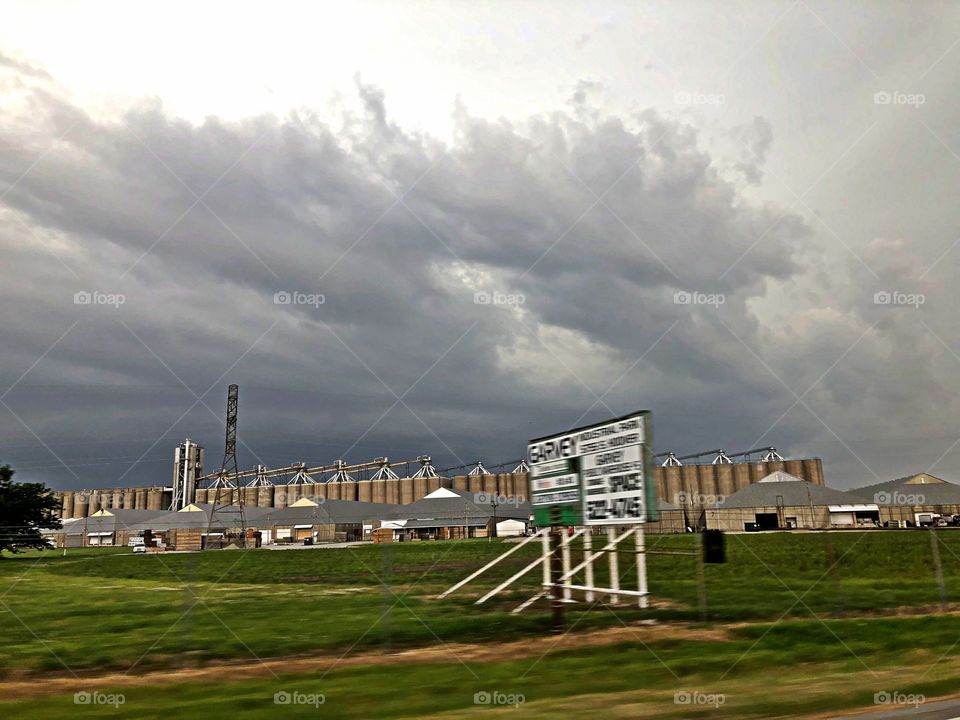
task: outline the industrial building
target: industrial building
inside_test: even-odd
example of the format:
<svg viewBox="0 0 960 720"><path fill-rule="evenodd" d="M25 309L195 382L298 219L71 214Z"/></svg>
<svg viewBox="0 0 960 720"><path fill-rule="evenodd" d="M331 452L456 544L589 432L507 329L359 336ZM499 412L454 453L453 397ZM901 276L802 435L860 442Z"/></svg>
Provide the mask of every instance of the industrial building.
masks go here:
<svg viewBox="0 0 960 720"><path fill-rule="evenodd" d="M523 459L486 467L482 461L437 472L429 456L393 462L385 457L353 464L341 459L313 468L302 462L276 468L238 469L236 456L238 385L229 385L223 462L215 472L204 472L204 448L189 438L174 448L171 485L55 493L61 498L61 517L67 521L61 542L72 544L120 544L131 531L155 531L160 542L180 548L207 547L221 539L236 539L243 528L259 543L356 541L366 539L440 539L528 532L531 520L529 467ZM960 487L925 473L846 492L825 487L822 462L819 458L786 459L771 446L733 453L720 449L680 456L668 451L655 456L660 464L652 475L658 511L645 526L650 533L678 533L714 528L734 531L876 527L885 522L920 524L960 513Z"/></svg>
<svg viewBox="0 0 960 720"><path fill-rule="evenodd" d="M387 529L391 540L423 540L489 536L495 525L499 536L529 532L531 509L524 495L505 496L495 490L523 488L527 473L477 474L462 476L421 478L432 490L411 503L365 502L330 495L358 496L363 488L383 482L376 496L406 497L401 478L246 487L239 491L275 503L267 506L245 503L241 522L238 505L218 505L197 501L177 510L102 508L85 517L65 518L63 530L47 533L61 547L124 545L150 529L155 541L169 548L198 549L240 531L241 524L263 544L358 541L384 537ZM728 495L704 493L702 489L728 489L727 478L752 479L751 469L769 463L725 463L721 466L710 464L660 468L662 482L681 470L676 503L658 498L658 517L645 526L650 533L679 533L710 528L728 531L865 528L929 524L960 514L960 486L924 472L850 491L832 489L778 469ZM130 497L127 491L98 491L101 499ZM221 497L221 504L236 499L236 488ZM772 461L773 466L802 461ZM198 498L207 494L202 488L194 491ZM389 482L397 491L386 490Z"/></svg>
<svg viewBox="0 0 960 720"><path fill-rule="evenodd" d="M285 508L303 497L391 505L411 505L441 488L470 493L480 493L522 501L529 497L527 464L518 460L498 466L512 472L490 472L481 461L464 473L447 476L437 471L427 455L411 461L390 462L386 457L351 465L341 460L324 466L308 467L302 463L271 469L262 466L237 472L227 484L219 473L203 474L204 448L188 438L174 449L172 485L59 492L62 518L84 518L102 510L180 510L191 504L237 504L242 496L244 508ZM785 460L772 447L754 451L728 454L721 450L679 457L672 453L662 453L663 465L655 469L656 496L668 504L663 517L655 524L666 532L679 531L696 521L682 516L689 513L690 498L697 496L727 496L779 470L823 486L823 471L820 459Z"/></svg>
<svg viewBox="0 0 960 720"><path fill-rule="evenodd" d="M64 520L62 529L58 531L49 531L45 533L54 543L56 547L77 547L127 545L129 526L149 520L163 514L162 511L134 510L119 510L100 510L89 517Z"/></svg>
<svg viewBox="0 0 960 720"><path fill-rule="evenodd" d="M924 472L856 489L852 493L868 499L879 507L879 517L881 524L909 523L914 525L925 524L935 517L949 518L960 513L960 486Z"/></svg>
<svg viewBox="0 0 960 720"><path fill-rule="evenodd" d="M529 527L532 508L528 502L509 498L444 488L439 488L411 505L399 506L394 510L392 518L381 523L381 528L393 530L393 539L454 539L476 537L519 535L525 534Z"/></svg>
<svg viewBox="0 0 960 720"><path fill-rule="evenodd" d="M697 521L699 527L729 531L877 527L879 520L879 509L876 503L865 501L857 495L808 482L783 471L777 471L755 483L702 509Z"/></svg>
<svg viewBox="0 0 960 720"><path fill-rule="evenodd" d="M285 508L266 509L251 526L255 526L260 530L263 543L284 543L309 541L314 542L348 542L369 539L371 531L382 519L391 517L396 510L396 506L383 503L367 503L355 501L302 497Z"/></svg>
<svg viewBox="0 0 960 720"><path fill-rule="evenodd" d="M249 545L304 543L308 544L370 540L376 530L390 530L389 540L432 540L487 536L495 530L499 536L526 534L532 509L528 503L502 498L486 504L484 495L440 488L416 503L401 505L303 497L284 508L245 507L242 519L237 506L226 507L194 502L176 511L120 510L101 510L89 517L65 520L62 530L47 531L47 535L59 547L139 544L145 536L147 545L174 550L195 550L211 547L222 547L245 526ZM382 531L377 537L382 541L385 537Z"/></svg>

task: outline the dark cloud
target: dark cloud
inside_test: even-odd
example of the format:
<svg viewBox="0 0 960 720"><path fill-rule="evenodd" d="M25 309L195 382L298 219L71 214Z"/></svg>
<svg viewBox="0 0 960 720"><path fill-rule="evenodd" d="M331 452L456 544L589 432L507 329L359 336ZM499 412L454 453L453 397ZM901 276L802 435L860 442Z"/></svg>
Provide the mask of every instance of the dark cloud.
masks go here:
<svg viewBox="0 0 960 720"><path fill-rule="evenodd" d="M801 407L767 430L802 392L864 332L882 309L866 303L864 290L808 283L817 266L814 230L792 211L749 201L702 147L695 129L652 110L629 118L576 110L539 115L522 122L480 120L458 107L452 145L392 124L383 92L357 79L362 111L329 123L309 111L230 122L211 117L199 126L172 116L157 102L144 102L115 119L92 118L51 91L30 87L0 124L0 223L6 280L0 289L6 314L1 385L14 388L3 399L4 457L28 475L65 487L166 482L171 448L187 434L206 445L213 466L222 442L222 405L227 382L240 383L242 459L245 464L434 455L440 468L474 460L505 461L521 456L527 438L645 406L656 412L658 447L683 451L719 446L738 450L760 436L789 452L821 454L850 469L849 480L873 480L853 457L877 448L842 448L838 436L861 439L851 406L862 402L875 420L905 405L904 391L935 396L941 361L921 360L920 348L895 348L897 337L911 337L908 315L886 315L845 362L820 382ZM755 176L772 138L771 126L761 119L733 134L752 149L742 171ZM895 372L915 375L907 391L879 390L877 349L886 344ZM123 296L123 304L74 304L77 292ZM276 304L276 293L300 293L303 304ZM787 299L769 298L772 283L787 288Z"/></svg>

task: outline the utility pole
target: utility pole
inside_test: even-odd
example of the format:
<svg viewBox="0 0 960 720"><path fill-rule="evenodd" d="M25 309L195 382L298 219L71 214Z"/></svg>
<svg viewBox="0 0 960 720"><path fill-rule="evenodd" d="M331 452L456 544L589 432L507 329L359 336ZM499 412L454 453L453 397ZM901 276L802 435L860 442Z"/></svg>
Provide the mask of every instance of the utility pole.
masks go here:
<svg viewBox="0 0 960 720"><path fill-rule="evenodd" d="M495 537L497 532L497 509L498 505L497 500L497 496L495 493L492 497L491 503L493 511L493 526L491 531L488 535L488 542L492 542L493 537Z"/></svg>

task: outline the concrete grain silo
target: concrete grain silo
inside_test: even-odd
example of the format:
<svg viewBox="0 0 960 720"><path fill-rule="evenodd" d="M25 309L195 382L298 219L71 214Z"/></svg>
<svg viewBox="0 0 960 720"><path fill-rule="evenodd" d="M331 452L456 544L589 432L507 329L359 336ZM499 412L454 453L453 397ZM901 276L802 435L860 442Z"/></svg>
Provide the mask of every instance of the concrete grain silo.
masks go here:
<svg viewBox="0 0 960 720"><path fill-rule="evenodd" d="M725 464L723 466L711 464L698 466L699 488L699 495L715 495L719 494L717 477L718 467L729 466ZM705 503L702 497L696 500L697 507Z"/></svg>
<svg viewBox="0 0 960 720"><path fill-rule="evenodd" d="M717 494L726 497L731 495L736 491L735 482L735 465L723 464L717 466L716 474L717 488Z"/></svg>
<svg viewBox="0 0 960 720"><path fill-rule="evenodd" d="M360 502L372 502L373 481L366 480L368 481L360 481L358 484L358 498Z"/></svg>
<svg viewBox="0 0 960 720"><path fill-rule="evenodd" d="M403 478L398 481L400 490L400 503L405 505L413 503L415 501L414 488L414 480L411 478Z"/></svg>
<svg viewBox="0 0 960 720"><path fill-rule="evenodd" d="M493 474L486 474L481 477L481 491L492 496L497 494L497 476Z"/></svg>
<svg viewBox="0 0 960 720"><path fill-rule="evenodd" d="M823 471L822 464L822 460L818 458L806 459L802 461L804 470L803 479L818 485L824 485Z"/></svg>
<svg viewBox="0 0 960 720"><path fill-rule="evenodd" d="M678 466L668 466L663 468L664 472L665 486L661 499L669 503L678 505L678 495L682 490L682 481L681 472L682 468Z"/></svg>
<svg viewBox="0 0 960 720"><path fill-rule="evenodd" d="M495 476L495 483L496 487L495 492L498 495L506 497L514 497L513 486L513 473L500 473Z"/></svg>
<svg viewBox="0 0 960 720"><path fill-rule="evenodd" d="M68 491L62 494L61 505L61 510L60 517L66 519L73 517L74 507L74 499L75 493Z"/></svg>
<svg viewBox="0 0 960 720"><path fill-rule="evenodd" d="M400 497L399 496L399 490L398 481L394 479L386 479L382 481L386 484L384 489L386 501L389 504L399 504Z"/></svg>
<svg viewBox="0 0 960 720"><path fill-rule="evenodd" d="M803 461L799 460L785 460L785 472L798 478L804 479Z"/></svg>
<svg viewBox="0 0 960 720"><path fill-rule="evenodd" d="M777 471L785 471L785 461L774 460L766 463L766 475L772 474Z"/></svg>
<svg viewBox="0 0 960 720"><path fill-rule="evenodd" d="M531 496L530 489L530 472L519 472L517 473L513 473L513 487L514 497L521 498L528 501Z"/></svg>
<svg viewBox="0 0 960 720"><path fill-rule="evenodd" d="M682 503L672 500L670 501L678 504L690 504L692 500L692 496L699 492L699 475L698 466L694 465L685 465L680 468L681 472L681 493L685 499Z"/></svg>
<svg viewBox="0 0 960 720"><path fill-rule="evenodd" d="M257 488L257 503L258 507L274 507L274 486L268 485L263 485L258 487Z"/></svg>
<svg viewBox="0 0 960 720"><path fill-rule="evenodd" d="M286 503L288 507L294 504L301 496L301 486L292 484L284 486L286 490Z"/></svg>
<svg viewBox="0 0 960 720"><path fill-rule="evenodd" d="M414 486L414 495L415 501L424 498L428 493L428 487L427 478L421 476L413 478Z"/></svg>
<svg viewBox="0 0 960 720"><path fill-rule="evenodd" d="M734 484L736 490L740 490L751 485L751 465L743 463L739 463L731 466L733 468Z"/></svg>
<svg viewBox="0 0 960 720"><path fill-rule="evenodd" d="M353 480L346 480L339 483L340 489L340 499L345 500L356 501L358 497L357 481Z"/></svg>

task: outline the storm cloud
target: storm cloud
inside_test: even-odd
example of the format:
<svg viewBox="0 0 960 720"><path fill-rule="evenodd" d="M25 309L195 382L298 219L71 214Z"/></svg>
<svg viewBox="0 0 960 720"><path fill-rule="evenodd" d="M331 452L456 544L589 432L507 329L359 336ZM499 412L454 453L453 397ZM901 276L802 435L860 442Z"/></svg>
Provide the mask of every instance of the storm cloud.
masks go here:
<svg viewBox="0 0 960 720"><path fill-rule="evenodd" d="M528 438L641 408L654 410L657 450L689 451L774 444L785 454L825 457L829 483L842 486L864 485L913 470L960 471L952 443L959 403L948 390L957 380L955 255L931 267L931 249L897 237L881 238L828 263L822 248L845 242L794 206L757 200L747 189L759 183L776 130L762 118L729 131L733 157L716 157L693 121L654 107L619 116L591 103L590 83L579 83L567 107L520 119L484 120L457 102L452 140L402 128L390 115L388 93L357 78L355 110L343 110L334 121L307 108L238 120L188 121L165 109L160 100L143 100L110 117L90 114L40 68L0 57L5 104L0 123L0 243L3 249L2 460L57 488L167 482L173 446L188 435L207 447L209 470L219 464L225 385L240 384L241 465L433 456L437 467L520 458Z"/></svg>

